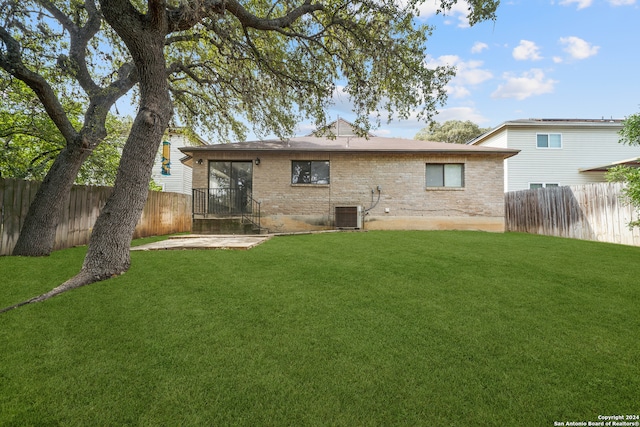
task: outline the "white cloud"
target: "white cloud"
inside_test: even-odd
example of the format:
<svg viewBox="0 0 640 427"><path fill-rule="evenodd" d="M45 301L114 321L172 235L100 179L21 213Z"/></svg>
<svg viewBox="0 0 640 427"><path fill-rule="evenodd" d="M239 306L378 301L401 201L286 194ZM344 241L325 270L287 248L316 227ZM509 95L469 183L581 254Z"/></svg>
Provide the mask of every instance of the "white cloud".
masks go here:
<svg viewBox="0 0 640 427"><path fill-rule="evenodd" d="M588 42L578 37L573 36L569 37L563 37L559 39L559 43L565 46L564 51L568 53L572 59L577 59L579 60L588 58L588 57L596 55L599 49L599 46L594 46Z"/></svg>
<svg viewBox="0 0 640 427"><path fill-rule="evenodd" d="M592 5L592 0L564 0L559 3L562 5L570 5L577 2L578 10L583 9L588 7Z"/></svg>
<svg viewBox="0 0 640 427"><path fill-rule="evenodd" d="M430 64L433 65L439 65L456 66L456 76L452 79L452 83L463 85L476 85L493 78L493 74L488 70L480 68L483 64L483 61L476 60L466 61L462 60L458 55L445 55L439 57Z"/></svg>
<svg viewBox="0 0 640 427"><path fill-rule="evenodd" d="M476 42L471 49L471 53L480 53L484 50L488 49L489 47L486 43L480 42Z"/></svg>
<svg viewBox="0 0 640 427"><path fill-rule="evenodd" d="M458 66L458 71L455 78L456 82L461 82L462 84L477 85L482 83L492 78L493 76L491 72L480 68L484 63L481 61L470 61L466 62L461 62Z"/></svg>
<svg viewBox="0 0 640 427"><path fill-rule="evenodd" d="M470 97L471 93L467 86L475 86L493 78L493 74L489 71L482 68L483 62L478 60L465 61L456 55L444 55L429 61L429 66L452 66L456 67L456 74L451 80L447 86L447 91L450 96L456 98Z"/></svg>
<svg viewBox="0 0 640 427"><path fill-rule="evenodd" d="M341 85L336 85L333 92L331 109L340 112L350 114L353 110L353 106L349 98L349 94L345 91L345 86Z"/></svg>
<svg viewBox="0 0 640 427"><path fill-rule="evenodd" d="M530 60L534 61L542 59L539 53L539 48L534 42L526 40L520 40L520 44L514 48L512 53L513 57L517 60Z"/></svg>
<svg viewBox="0 0 640 427"><path fill-rule="evenodd" d="M529 97L553 92L557 81L547 78L542 70L538 69L533 69L518 76L508 73L503 76L505 83L500 85L492 94L492 98L514 98L518 100L523 100Z"/></svg>
<svg viewBox="0 0 640 427"><path fill-rule="evenodd" d="M309 134L317 130L317 126L314 124L310 122L305 122L303 123L299 123L297 127L296 126L295 134L298 135L304 134L305 135Z"/></svg>
<svg viewBox="0 0 640 427"><path fill-rule="evenodd" d="M443 55L436 58L428 57L427 59L429 66L437 67L438 66L455 66L462 61L459 56L455 55Z"/></svg>
<svg viewBox="0 0 640 427"><path fill-rule="evenodd" d="M436 117L437 121L441 123L450 120L459 120L464 121L468 120L472 122L480 125L488 122L488 119L481 114L472 107L454 107L450 108L447 108L439 111Z"/></svg>
<svg viewBox="0 0 640 427"><path fill-rule="evenodd" d="M418 10L420 14L420 18L425 19L426 19L435 15L438 9L437 5L435 3L427 3L429 4L422 3L419 5ZM406 3L403 0L402 4Z"/></svg>
<svg viewBox="0 0 640 427"><path fill-rule="evenodd" d="M447 93L449 97L454 98L464 98L468 97L472 94L471 93L466 87L457 85L448 85L446 89L447 89Z"/></svg>
<svg viewBox="0 0 640 427"><path fill-rule="evenodd" d="M619 6L630 5L634 5L636 2L636 0L609 0L609 4L613 6Z"/></svg>

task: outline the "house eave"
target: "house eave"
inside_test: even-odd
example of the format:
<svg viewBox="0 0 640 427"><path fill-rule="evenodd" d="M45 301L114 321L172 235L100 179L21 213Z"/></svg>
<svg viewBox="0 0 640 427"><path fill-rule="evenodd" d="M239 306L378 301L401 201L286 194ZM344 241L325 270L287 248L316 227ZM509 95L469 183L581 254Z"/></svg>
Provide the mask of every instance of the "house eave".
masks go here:
<svg viewBox="0 0 640 427"><path fill-rule="evenodd" d="M236 152L267 153L314 153L367 154L417 154L480 155L499 155L506 158L516 155L520 150L502 148L470 146L462 144L449 144L438 142L421 141L395 138L338 138L334 139L306 137L287 140L261 141L210 145L199 147L187 147L181 148L182 152L189 155L219 152L229 153Z"/></svg>
<svg viewBox="0 0 640 427"><path fill-rule="evenodd" d="M495 128L467 142L467 145L478 145L494 135L506 129L531 128L531 127L540 128L580 128L578 129L608 128L621 129L623 126L623 120L619 119L517 119L519 120L506 121L502 123Z"/></svg>
<svg viewBox="0 0 640 427"><path fill-rule="evenodd" d="M620 160L622 161L612 162L607 164L584 168L580 168L578 169L580 173L587 172L606 172L610 169L614 167L620 166L635 167L640 167L640 158L630 158L632 159Z"/></svg>

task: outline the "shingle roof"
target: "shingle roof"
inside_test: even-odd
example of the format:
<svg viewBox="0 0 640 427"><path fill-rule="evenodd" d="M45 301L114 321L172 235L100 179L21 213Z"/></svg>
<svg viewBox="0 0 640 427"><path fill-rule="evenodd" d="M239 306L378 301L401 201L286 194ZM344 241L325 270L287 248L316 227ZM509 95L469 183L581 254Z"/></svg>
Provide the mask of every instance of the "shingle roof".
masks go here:
<svg viewBox="0 0 640 427"><path fill-rule="evenodd" d="M506 158L517 154L519 150L490 147L471 146L463 144L451 144L447 143L396 138L376 137L367 138L355 137L338 137L333 139L322 137L305 136L292 138L285 140L271 140L240 142L225 144L215 144L198 147L186 147L180 150L187 154L194 153L227 151L282 152L336 152L421 153L484 154L501 154Z"/></svg>
<svg viewBox="0 0 640 427"><path fill-rule="evenodd" d="M640 167L640 159L636 158L629 158L631 159L619 160L621 161L610 162L606 164L601 164L596 166L581 168L577 169L581 172L605 172L614 167L619 166L636 167Z"/></svg>
<svg viewBox="0 0 640 427"><path fill-rule="evenodd" d="M518 124L528 123L535 124L596 124L615 123L620 124L624 120L620 119L604 119L606 118L598 119L580 119L576 118L572 119L552 118L531 118L529 119L519 119L505 122L505 123Z"/></svg>

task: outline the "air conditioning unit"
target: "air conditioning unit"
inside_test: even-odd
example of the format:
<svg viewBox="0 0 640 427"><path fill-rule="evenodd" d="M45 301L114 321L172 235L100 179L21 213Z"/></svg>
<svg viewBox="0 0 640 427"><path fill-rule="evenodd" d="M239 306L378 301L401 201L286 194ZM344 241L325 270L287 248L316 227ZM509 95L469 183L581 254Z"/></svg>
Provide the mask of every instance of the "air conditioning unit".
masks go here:
<svg viewBox="0 0 640 427"><path fill-rule="evenodd" d="M362 206L335 206L335 227L340 229L344 228L357 229L362 229Z"/></svg>

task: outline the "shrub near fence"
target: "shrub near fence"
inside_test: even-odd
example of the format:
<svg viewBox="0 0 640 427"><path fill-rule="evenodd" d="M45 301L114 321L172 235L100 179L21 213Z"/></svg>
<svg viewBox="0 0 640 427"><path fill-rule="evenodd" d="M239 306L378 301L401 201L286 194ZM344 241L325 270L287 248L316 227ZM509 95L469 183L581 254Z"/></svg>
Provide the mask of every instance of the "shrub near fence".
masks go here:
<svg viewBox="0 0 640 427"><path fill-rule="evenodd" d="M627 224L638 216L633 207L621 200L622 183L597 183L577 186L549 187L540 189L516 191L505 193L505 231L514 231L580 239L640 246L640 230L636 229L631 230Z"/></svg>
<svg viewBox="0 0 640 427"><path fill-rule="evenodd" d="M112 191L111 187L73 186L69 199L57 228L54 249L58 249L87 244L94 224L101 210ZM191 196L186 194L157 192L151 191L134 233L135 238L191 231ZM39 182L10 179L0 179L0 255L9 255L15 245L30 204L40 186Z"/></svg>

